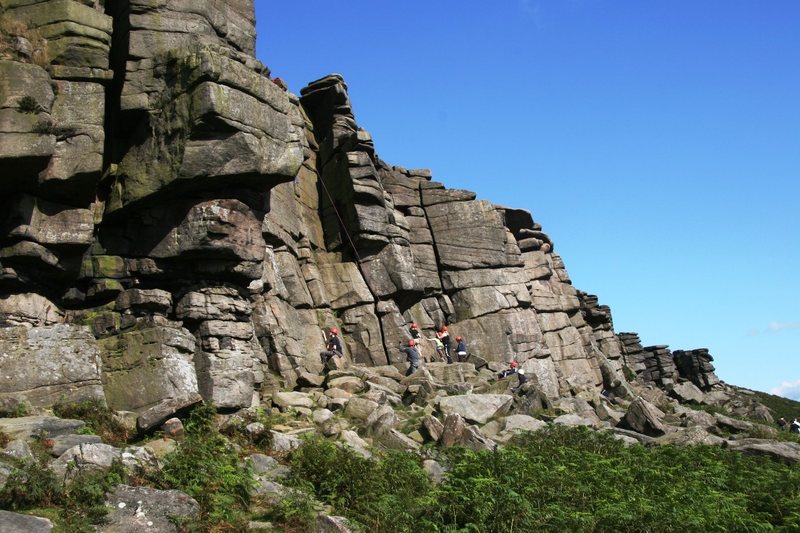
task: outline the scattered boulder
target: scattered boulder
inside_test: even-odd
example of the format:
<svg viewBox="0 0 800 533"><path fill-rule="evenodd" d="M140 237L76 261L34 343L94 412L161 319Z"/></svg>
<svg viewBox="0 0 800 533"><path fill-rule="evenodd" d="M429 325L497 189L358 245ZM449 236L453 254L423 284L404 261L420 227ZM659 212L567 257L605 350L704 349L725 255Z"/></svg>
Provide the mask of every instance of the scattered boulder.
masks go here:
<svg viewBox="0 0 800 533"><path fill-rule="evenodd" d="M53 528L53 524L49 519L23 514L0 510L0 530L4 533L49 533Z"/></svg>
<svg viewBox="0 0 800 533"><path fill-rule="evenodd" d="M135 487L124 485L117 485L107 496L107 505L109 512L103 524L98 530L104 533L138 533L142 531L175 532L181 531L176 524L176 518L185 520L199 517L200 511L200 506L193 498L177 490L159 490L147 487Z"/></svg>
<svg viewBox="0 0 800 533"><path fill-rule="evenodd" d="M444 397L439 400L439 408L444 415L457 414L467 420L477 423L483 424L487 422L492 418L506 415L513 404L513 396L505 394L465 394L467 395L451 396Z"/></svg>
<svg viewBox="0 0 800 533"><path fill-rule="evenodd" d="M631 403L625 416L618 427L632 430L639 433L653 437L658 437L666 434L666 429L662 421L666 414L643 398L639 397Z"/></svg>
<svg viewBox="0 0 800 533"><path fill-rule="evenodd" d="M730 440L726 441L726 445L731 449L750 455L760 455L791 464L796 464L800 463L800 444L793 442L789 442L758 439L743 439L739 440Z"/></svg>

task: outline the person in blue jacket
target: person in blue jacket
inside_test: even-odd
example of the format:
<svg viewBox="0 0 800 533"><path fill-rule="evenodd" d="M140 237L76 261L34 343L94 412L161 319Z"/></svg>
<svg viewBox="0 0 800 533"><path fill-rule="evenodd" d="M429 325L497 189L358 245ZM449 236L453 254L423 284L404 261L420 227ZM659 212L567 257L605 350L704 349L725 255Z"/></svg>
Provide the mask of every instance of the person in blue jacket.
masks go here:
<svg viewBox="0 0 800 533"><path fill-rule="evenodd" d="M420 355L416 347L416 343L413 339L408 341L408 346L400 349L406 354L407 360L410 363L405 375L408 376L412 374L419 368L420 364Z"/></svg>
<svg viewBox="0 0 800 533"><path fill-rule="evenodd" d="M466 347L465 342L462 336L457 336L456 339L457 344L456 351L457 358L459 362L467 361L468 355Z"/></svg>

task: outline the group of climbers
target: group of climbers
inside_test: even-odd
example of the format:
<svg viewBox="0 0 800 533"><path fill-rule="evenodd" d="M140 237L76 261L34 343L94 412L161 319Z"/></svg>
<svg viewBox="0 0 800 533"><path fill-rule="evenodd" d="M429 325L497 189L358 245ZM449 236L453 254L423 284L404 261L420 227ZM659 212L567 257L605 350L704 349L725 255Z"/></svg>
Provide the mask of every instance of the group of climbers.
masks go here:
<svg viewBox="0 0 800 533"><path fill-rule="evenodd" d="M405 375L408 376L412 374L419 368L423 358L421 354L422 340L427 340L433 342L435 346L436 354L440 360L452 365L453 361L451 353L450 335L447 326L436 324L434 328L435 335L430 338L424 337L420 329L416 323L412 323L409 328L411 339L400 350L406 354L406 359L409 365ZM326 339L326 350L320 353L320 357L323 367L327 368L330 360L335 357L343 358L343 351L338 329L332 326ZM516 374L518 380L517 387L511 387L513 392L519 391L528 379L517 361L512 361L509 368L497 374L499 380ZM456 345L455 352L459 362L466 361L469 356L464 338L460 336L455 336Z"/></svg>

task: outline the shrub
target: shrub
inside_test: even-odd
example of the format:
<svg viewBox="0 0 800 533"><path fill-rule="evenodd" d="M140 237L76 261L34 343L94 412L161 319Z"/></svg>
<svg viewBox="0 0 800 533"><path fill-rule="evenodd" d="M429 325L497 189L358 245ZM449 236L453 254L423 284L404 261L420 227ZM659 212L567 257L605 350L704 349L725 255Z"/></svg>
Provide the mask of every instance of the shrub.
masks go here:
<svg viewBox="0 0 800 533"><path fill-rule="evenodd" d="M0 508L11 510L24 509L41 506L49 506L59 503L61 496L61 485L53 472L47 468L45 460L40 458L29 458L18 461L5 483L0 489Z"/></svg>
<svg viewBox="0 0 800 533"><path fill-rule="evenodd" d="M43 112L44 110L42 107L36 100L36 99L28 95L26 95L19 99L17 106L18 111L22 113L26 113L30 114Z"/></svg>
<svg viewBox="0 0 800 533"><path fill-rule="evenodd" d="M126 444L132 436L128 429L114 417L114 412L110 409L99 399L88 399L78 402L71 402L59 401L53 407L53 411L56 417L78 419L85 421L90 430L102 438L104 442L116 446Z"/></svg>
<svg viewBox="0 0 800 533"><path fill-rule="evenodd" d="M610 434L583 429L551 426L539 432L520 435L508 445L495 451L476 451L460 448L444 449L442 458L448 470L443 484L434 487L423 476L414 456L392 452L370 461L317 438L308 441L292 455L292 479L310 481L315 496L369 531L465 531L495 532L518 531L735 531L796 530L800 522L800 469L764 458L746 456L717 447L624 446Z"/></svg>
<svg viewBox="0 0 800 533"><path fill-rule="evenodd" d="M349 448L338 446L320 437L312 437L291 455L292 470L289 481L295 486L311 490L320 501L331 505L357 523L362 524L368 531L423 531L432 527L425 514L431 506L431 495L432 485L415 455L405 452L389 451L376 460L364 458Z"/></svg>
<svg viewBox="0 0 800 533"><path fill-rule="evenodd" d="M195 407L185 427L186 436L176 451L166 456L164 468L154 476L154 482L163 489L177 489L187 493L198 501L201 511L200 521L192 526L199 530L208 530L213 527L240 527L249 504L251 491L254 485L254 479L250 466L241 463L234 447L218 430L213 423L217 411L212 404Z"/></svg>
<svg viewBox="0 0 800 533"><path fill-rule="evenodd" d="M74 477L70 483L64 487L60 515L64 527L71 532L92 532L96 530L91 525L101 523L109 511L105 504L106 495L115 485L127 481L124 467L120 461L115 461L112 465L111 469L105 472L83 472Z"/></svg>

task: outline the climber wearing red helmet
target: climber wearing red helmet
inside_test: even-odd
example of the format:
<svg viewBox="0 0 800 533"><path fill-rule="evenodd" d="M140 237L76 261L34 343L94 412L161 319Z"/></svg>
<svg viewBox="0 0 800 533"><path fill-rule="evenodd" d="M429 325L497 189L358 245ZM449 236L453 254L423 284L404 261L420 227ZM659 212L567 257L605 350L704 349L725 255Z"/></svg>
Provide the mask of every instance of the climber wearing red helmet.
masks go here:
<svg viewBox="0 0 800 533"><path fill-rule="evenodd" d="M459 362L467 361L468 355L463 337L458 335L456 338L457 345L456 350L456 354Z"/></svg>
<svg viewBox="0 0 800 533"><path fill-rule="evenodd" d="M320 355L323 367L327 368L327 363L334 357L343 357L343 353L341 341L338 336L339 330L332 326L329 330L329 337L327 341L326 351L321 352Z"/></svg>
<svg viewBox="0 0 800 533"><path fill-rule="evenodd" d="M448 364L452 364L452 360L450 350L450 337L448 329L446 325L442 325L441 327L437 328L436 334L438 338L443 344L444 351Z"/></svg>
<svg viewBox="0 0 800 533"><path fill-rule="evenodd" d="M401 351L405 353L407 360L409 363L409 367L406 372L406 376L410 375L416 371L419 367L420 363L420 355L418 350L416 347L416 342L412 339L408 341L408 346L401 348Z"/></svg>
<svg viewBox="0 0 800 533"><path fill-rule="evenodd" d="M498 374L498 379L502 379L511 375L518 373L519 369L519 363L516 361L512 361L510 364L510 368L503 371Z"/></svg>

